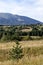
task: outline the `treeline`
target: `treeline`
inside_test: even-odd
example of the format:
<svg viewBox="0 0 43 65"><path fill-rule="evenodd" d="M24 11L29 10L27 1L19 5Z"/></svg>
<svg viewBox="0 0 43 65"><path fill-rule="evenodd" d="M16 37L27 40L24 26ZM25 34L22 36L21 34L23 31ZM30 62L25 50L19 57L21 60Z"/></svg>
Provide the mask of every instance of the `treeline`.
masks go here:
<svg viewBox="0 0 43 65"><path fill-rule="evenodd" d="M31 40L31 36L41 36L42 38L43 34L43 28L41 28L41 30L36 27L32 27L32 31L26 32L24 32L20 31L24 28L27 28L27 26L10 26L8 27L0 26L0 41L8 41L19 40L19 41L23 40L23 37L28 36L28 40L30 38ZM24 37L24 39L25 39L25 38Z"/></svg>
<svg viewBox="0 0 43 65"><path fill-rule="evenodd" d="M16 28L14 27L8 27L8 30L7 28L5 29L1 28L0 31L0 40L5 41L16 40L20 40L19 34L18 30L16 33Z"/></svg>
<svg viewBox="0 0 43 65"><path fill-rule="evenodd" d="M29 35L32 36L43 36L43 28L40 29L42 30L36 29L38 28L33 28L31 32L29 32Z"/></svg>

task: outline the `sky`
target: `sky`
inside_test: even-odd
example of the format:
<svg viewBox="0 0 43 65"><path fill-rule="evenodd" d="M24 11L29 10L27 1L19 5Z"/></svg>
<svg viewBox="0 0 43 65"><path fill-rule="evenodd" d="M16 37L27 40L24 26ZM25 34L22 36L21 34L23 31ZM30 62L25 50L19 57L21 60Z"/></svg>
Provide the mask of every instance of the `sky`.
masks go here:
<svg viewBox="0 0 43 65"><path fill-rule="evenodd" d="M43 22L43 0L0 0L0 13L9 13L18 15L27 16L29 17L40 21Z"/></svg>

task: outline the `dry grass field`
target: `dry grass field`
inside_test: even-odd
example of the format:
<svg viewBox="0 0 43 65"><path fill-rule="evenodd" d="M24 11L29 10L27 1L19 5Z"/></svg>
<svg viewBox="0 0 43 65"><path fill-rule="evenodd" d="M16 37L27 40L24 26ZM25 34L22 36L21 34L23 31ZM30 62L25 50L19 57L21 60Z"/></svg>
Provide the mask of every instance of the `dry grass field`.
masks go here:
<svg viewBox="0 0 43 65"><path fill-rule="evenodd" d="M32 28L28 29L23 29L20 31L24 32L27 32L32 31Z"/></svg>
<svg viewBox="0 0 43 65"><path fill-rule="evenodd" d="M15 44L15 42L10 42L0 43L0 65L43 65L43 40L32 40L30 41L21 41L19 42L23 49L23 51L24 55L22 59L21 59L17 62L16 60L10 59L9 60L9 55L7 53L13 46L17 46ZM30 51L29 49L30 47Z"/></svg>
<svg viewBox="0 0 43 65"><path fill-rule="evenodd" d="M43 59L42 54L41 56L33 57L32 56L29 60L27 57L25 57L22 59L17 63L16 61L10 60L2 62L0 62L0 65L43 65Z"/></svg>
<svg viewBox="0 0 43 65"><path fill-rule="evenodd" d="M32 40L30 41L21 41L19 42L20 44L23 48L26 47L38 47L43 46L43 40ZM9 49L13 47L14 45L15 47L15 42L7 42L3 43L0 43L0 49Z"/></svg>

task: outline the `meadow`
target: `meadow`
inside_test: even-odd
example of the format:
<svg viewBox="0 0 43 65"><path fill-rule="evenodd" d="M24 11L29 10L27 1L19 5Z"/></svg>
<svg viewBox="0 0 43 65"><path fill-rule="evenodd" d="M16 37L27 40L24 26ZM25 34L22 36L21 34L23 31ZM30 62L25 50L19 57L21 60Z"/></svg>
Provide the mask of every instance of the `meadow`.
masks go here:
<svg viewBox="0 0 43 65"><path fill-rule="evenodd" d="M23 53L24 55L22 59L19 59L18 63L16 60L11 59L11 57L9 55L9 50L10 50L14 47L12 46L16 46L15 42L10 42L6 43L8 42L2 43L0 43L0 65L43 65L43 40L36 40L32 41L21 41L19 42L23 49Z"/></svg>

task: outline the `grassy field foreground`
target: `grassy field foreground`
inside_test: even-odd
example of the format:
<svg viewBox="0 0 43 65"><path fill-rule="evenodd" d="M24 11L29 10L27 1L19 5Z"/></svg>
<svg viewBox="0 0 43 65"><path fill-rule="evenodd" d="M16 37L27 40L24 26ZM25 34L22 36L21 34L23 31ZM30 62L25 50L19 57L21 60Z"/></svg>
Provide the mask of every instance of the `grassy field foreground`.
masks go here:
<svg viewBox="0 0 43 65"><path fill-rule="evenodd" d="M31 56L29 60L28 57L23 57L17 64L17 62L12 60L8 60L3 62L0 62L0 65L43 65L43 56L41 54L40 56L32 57Z"/></svg>
<svg viewBox="0 0 43 65"><path fill-rule="evenodd" d="M0 44L0 65L43 65L43 40L36 40L32 41L21 41L20 44L22 46L23 50L23 54L24 54L23 58L18 61L18 62L15 60L11 59L11 57L9 55L9 51L13 46L17 46L15 44L15 42L1 43Z"/></svg>

